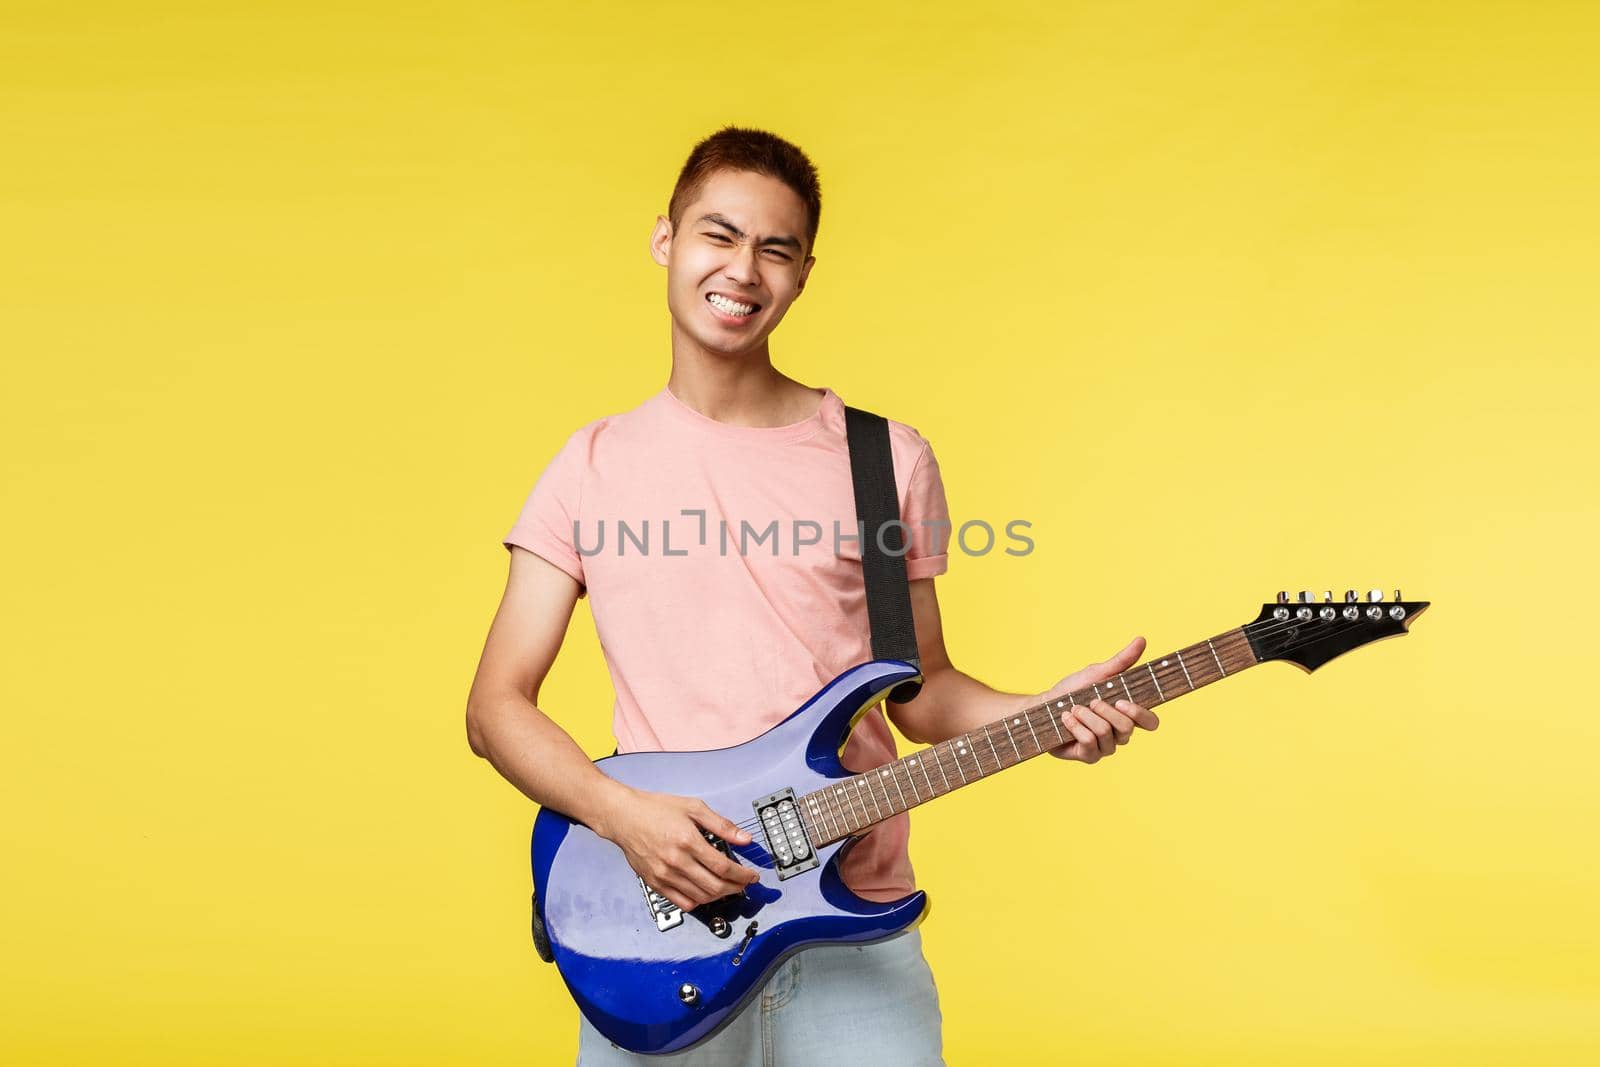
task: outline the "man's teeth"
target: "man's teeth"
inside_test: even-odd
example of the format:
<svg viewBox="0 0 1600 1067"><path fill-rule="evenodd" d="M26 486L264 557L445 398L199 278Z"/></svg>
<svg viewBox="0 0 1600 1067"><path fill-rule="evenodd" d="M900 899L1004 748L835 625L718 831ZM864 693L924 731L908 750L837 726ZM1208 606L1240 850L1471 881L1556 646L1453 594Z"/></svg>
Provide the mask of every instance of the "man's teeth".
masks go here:
<svg viewBox="0 0 1600 1067"><path fill-rule="evenodd" d="M708 294L708 300L714 306L728 314L741 316L750 314L755 310L755 306L735 302L716 293Z"/></svg>

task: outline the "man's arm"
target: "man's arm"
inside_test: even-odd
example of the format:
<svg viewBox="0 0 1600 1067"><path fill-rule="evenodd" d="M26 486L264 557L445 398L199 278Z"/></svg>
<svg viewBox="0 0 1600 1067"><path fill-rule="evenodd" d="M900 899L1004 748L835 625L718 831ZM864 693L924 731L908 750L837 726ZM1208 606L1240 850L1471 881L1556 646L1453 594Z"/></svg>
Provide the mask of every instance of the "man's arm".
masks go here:
<svg viewBox="0 0 1600 1067"><path fill-rule="evenodd" d="M950 661L942 633L942 622L932 577L910 582L910 593L923 677L921 693L906 705L886 700L887 714L904 736L916 743L932 744L963 734L1021 709L1047 701L1109 677L1133 665L1144 648L1143 638L1136 638L1109 660L1088 666L1061 680L1045 693L1034 695L999 692L957 669ZM1092 763L1129 741L1135 727L1154 731L1160 722L1153 712L1125 699L1111 704L1097 698L1089 707L1074 705L1062 712L1062 723L1072 734L1076 742L1051 750L1052 756Z"/></svg>
<svg viewBox="0 0 1600 1067"><path fill-rule="evenodd" d="M622 849L636 873L680 907L688 908L739 891L757 878L756 873L728 859L700 837L700 827L741 845L751 838L699 800L636 790L604 775L565 731L537 706L539 690L560 648L581 587L570 575L533 553L513 545L507 587L489 633L467 702L466 727L470 747L529 798L578 820Z"/></svg>

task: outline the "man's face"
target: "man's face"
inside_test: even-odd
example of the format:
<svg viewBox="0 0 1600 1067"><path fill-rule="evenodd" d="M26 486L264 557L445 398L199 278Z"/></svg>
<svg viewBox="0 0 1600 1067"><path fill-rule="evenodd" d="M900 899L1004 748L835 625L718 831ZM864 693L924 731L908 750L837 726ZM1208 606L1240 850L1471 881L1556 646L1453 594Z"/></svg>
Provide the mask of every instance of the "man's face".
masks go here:
<svg viewBox="0 0 1600 1067"><path fill-rule="evenodd" d="M736 354L759 349L801 292L814 261L805 245L806 207L800 196L779 180L747 171L721 170L709 176L695 201L686 208L676 233L667 218L659 216L651 240L651 256L668 270L668 305L676 327L708 351Z"/></svg>

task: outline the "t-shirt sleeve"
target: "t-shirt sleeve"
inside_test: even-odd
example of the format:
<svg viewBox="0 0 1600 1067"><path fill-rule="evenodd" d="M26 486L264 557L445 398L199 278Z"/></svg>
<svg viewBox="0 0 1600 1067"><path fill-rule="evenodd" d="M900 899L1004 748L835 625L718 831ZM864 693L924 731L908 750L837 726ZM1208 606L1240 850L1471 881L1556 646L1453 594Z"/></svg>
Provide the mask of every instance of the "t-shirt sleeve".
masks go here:
<svg viewBox="0 0 1600 1067"><path fill-rule="evenodd" d="M902 505L902 519L909 527L909 547L906 553L907 580L912 581L944 574L948 568L948 546L951 534L951 526L945 492L938 464L930 445L924 440L914 463Z"/></svg>
<svg viewBox="0 0 1600 1067"><path fill-rule="evenodd" d="M587 460L586 435L580 431L572 435L552 459L535 483L510 531L502 541L507 549L518 546L538 555L571 576L580 586L579 597L585 596L587 591L581 557L575 545L575 525L579 519L583 474Z"/></svg>

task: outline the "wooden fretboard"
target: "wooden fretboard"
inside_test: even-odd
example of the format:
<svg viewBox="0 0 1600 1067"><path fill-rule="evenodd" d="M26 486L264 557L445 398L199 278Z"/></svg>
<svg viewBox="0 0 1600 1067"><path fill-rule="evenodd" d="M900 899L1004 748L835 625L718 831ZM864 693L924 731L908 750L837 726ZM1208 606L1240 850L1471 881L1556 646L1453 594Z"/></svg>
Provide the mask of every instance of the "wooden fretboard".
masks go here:
<svg viewBox="0 0 1600 1067"><path fill-rule="evenodd" d="M1238 628L1134 667L1107 680L1013 714L851 778L845 778L798 798L812 842L818 847L857 834L880 821L1075 740L1061 725L1061 717L1074 705L1086 706L1096 699L1128 699L1149 709L1259 663L1243 628Z"/></svg>

